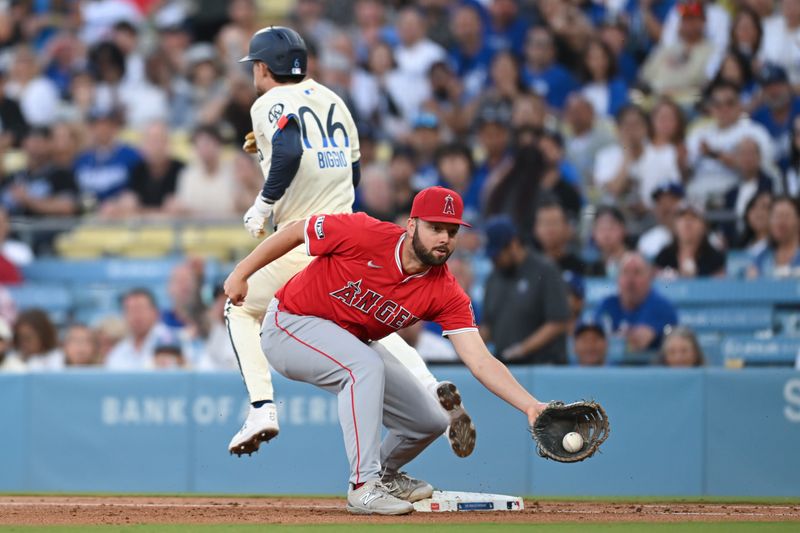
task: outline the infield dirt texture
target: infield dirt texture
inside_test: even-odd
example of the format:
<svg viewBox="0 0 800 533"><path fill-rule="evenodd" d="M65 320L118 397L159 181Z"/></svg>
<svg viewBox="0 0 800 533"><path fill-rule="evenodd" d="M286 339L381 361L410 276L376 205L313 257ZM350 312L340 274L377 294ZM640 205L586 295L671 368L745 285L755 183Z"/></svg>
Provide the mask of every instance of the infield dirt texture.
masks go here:
<svg viewBox="0 0 800 533"><path fill-rule="evenodd" d="M402 517L354 516L346 513L342 498L271 497L46 496L0 496L0 531L57 531L62 533L84 531L178 532L185 531L214 533L244 531L248 532L276 530L265 525L288 525L287 531L355 532L369 526L386 525L388 531L449 531L463 533L481 531L582 532L622 532L653 531L661 533L702 531L737 532L759 531L780 532L800 531L800 504L706 503L633 503L525 501L526 510L520 512L418 513Z"/></svg>

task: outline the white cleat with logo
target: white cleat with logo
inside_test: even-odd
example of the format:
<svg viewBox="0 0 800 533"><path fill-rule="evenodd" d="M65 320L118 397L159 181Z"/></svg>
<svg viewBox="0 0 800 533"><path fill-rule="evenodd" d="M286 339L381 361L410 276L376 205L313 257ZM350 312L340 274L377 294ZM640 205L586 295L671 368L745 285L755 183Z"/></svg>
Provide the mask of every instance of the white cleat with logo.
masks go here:
<svg viewBox="0 0 800 533"><path fill-rule="evenodd" d="M349 488L347 499L347 511L353 514L402 515L413 512L414 508L412 503L397 498L391 495L385 485L378 479L373 479L366 482L358 489Z"/></svg>
<svg viewBox="0 0 800 533"><path fill-rule="evenodd" d="M267 403L258 408L251 406L244 424L231 441L228 448L230 453L240 456L246 454L250 455L258 450L261 442L267 442L279 434L279 429L276 405L273 403Z"/></svg>

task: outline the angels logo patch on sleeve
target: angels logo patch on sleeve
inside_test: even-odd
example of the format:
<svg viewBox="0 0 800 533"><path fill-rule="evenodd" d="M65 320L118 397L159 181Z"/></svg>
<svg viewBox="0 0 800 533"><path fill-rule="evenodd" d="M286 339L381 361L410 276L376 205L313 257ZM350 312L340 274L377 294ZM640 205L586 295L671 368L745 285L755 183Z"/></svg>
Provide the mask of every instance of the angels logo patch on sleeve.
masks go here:
<svg viewBox="0 0 800 533"><path fill-rule="evenodd" d="M284 111L284 104L278 103L271 107L268 114L268 118L270 123L274 123L278 121L278 120L282 115Z"/></svg>
<svg viewBox="0 0 800 533"><path fill-rule="evenodd" d="M325 217L326 216L322 215L317 217L314 224L314 228L317 239L321 240L325 238L323 225Z"/></svg>

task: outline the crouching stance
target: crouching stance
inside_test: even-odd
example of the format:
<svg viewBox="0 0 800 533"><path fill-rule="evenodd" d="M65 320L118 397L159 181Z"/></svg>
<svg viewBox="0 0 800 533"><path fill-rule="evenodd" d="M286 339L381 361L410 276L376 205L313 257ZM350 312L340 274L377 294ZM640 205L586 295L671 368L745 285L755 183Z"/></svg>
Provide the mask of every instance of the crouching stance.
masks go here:
<svg viewBox="0 0 800 533"><path fill-rule="evenodd" d="M304 242L308 254L317 257L275 294L265 318L262 333L262 349L269 351L272 367L289 379L310 383L338 395L339 418L350 463L350 482L347 510L361 514L403 514L413 511L411 502L431 496L433 488L426 482L414 479L399 471L442 433L450 422L436 400L404 366L376 341L421 319L438 322L465 364L488 389L526 414L532 424L544 406L520 386L507 369L489 353L478 334L469 299L445 265L454 248L463 210L463 200L454 191L434 186L417 194L405 229L370 218L364 214L315 215L286 226L258 246L226 279L225 292L235 306L247 295L247 278L258 270ZM387 436L380 442L381 423L388 428Z"/></svg>

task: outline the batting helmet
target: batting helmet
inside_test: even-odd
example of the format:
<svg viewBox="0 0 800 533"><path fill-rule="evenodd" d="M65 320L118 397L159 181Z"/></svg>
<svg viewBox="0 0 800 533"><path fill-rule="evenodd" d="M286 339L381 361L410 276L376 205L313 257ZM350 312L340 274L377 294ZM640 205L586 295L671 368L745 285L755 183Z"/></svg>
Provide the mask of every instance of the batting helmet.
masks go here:
<svg viewBox="0 0 800 533"><path fill-rule="evenodd" d="M249 54L242 58L239 62L260 61L266 64L270 71L277 75L287 76L305 75L307 67L307 47L301 36L295 31L289 28L280 26L270 26L255 33L249 42Z"/></svg>

